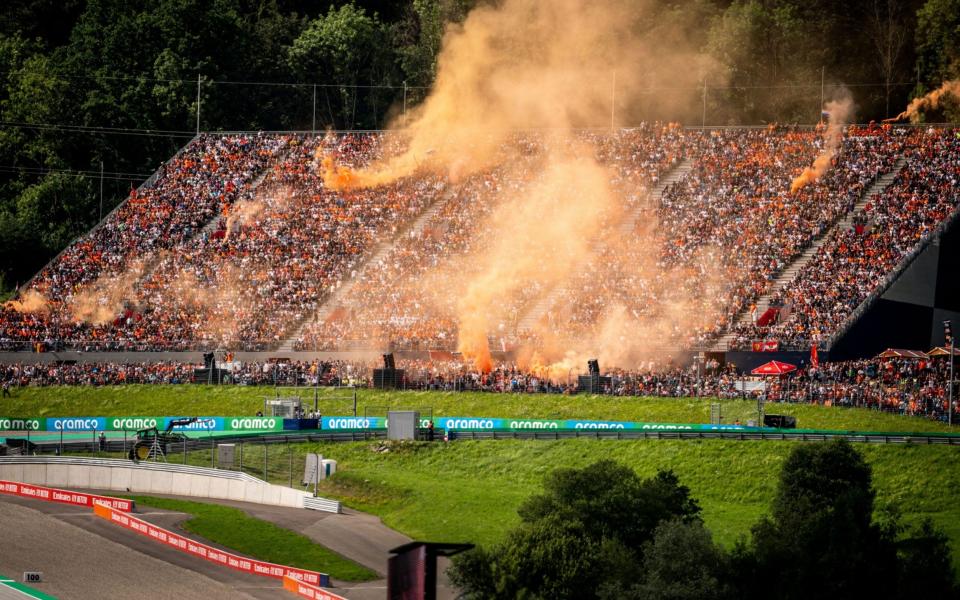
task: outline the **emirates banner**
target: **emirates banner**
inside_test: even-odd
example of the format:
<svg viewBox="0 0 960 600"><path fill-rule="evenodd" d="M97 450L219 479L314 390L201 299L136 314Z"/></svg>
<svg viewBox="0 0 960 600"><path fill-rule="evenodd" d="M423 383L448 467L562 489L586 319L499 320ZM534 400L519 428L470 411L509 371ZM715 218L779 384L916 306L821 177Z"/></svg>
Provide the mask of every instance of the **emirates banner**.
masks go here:
<svg viewBox="0 0 960 600"><path fill-rule="evenodd" d="M106 505L118 511L129 512L133 510L134 504L132 500L84 493L11 481L0 480L0 493L7 494L53 502L90 507L100 504Z"/></svg>

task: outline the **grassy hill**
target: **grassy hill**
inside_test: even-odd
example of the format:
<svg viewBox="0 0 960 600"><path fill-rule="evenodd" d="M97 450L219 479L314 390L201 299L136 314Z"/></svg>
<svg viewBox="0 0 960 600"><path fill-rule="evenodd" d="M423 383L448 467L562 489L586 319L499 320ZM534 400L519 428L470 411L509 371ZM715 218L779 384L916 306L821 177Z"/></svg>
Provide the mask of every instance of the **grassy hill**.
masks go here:
<svg viewBox="0 0 960 600"><path fill-rule="evenodd" d="M343 415L353 413L352 390L327 388L291 388L185 385L129 385L100 387L76 386L31 387L15 390L14 397L0 401L0 415L13 417L175 415L251 415L263 408L264 398L277 395L300 396L306 407L312 408L316 393L319 410L326 415ZM708 423L710 418L710 404L720 402L725 421L731 423L738 418L743 422L756 417L756 402L748 400L649 398L576 395L575 396L483 393L382 391L364 389L357 392L358 414L384 414L387 409L418 409L424 414L439 416L469 416L558 419L567 418L689 423ZM859 409L846 409L794 404L790 405L768 405L767 412L789 414L798 417L798 427L866 431L948 431L947 425L922 418L900 416Z"/></svg>
<svg viewBox="0 0 960 600"><path fill-rule="evenodd" d="M642 476L652 475L659 469L673 469L701 503L706 524L720 543L731 545L768 511L782 463L796 442L674 441L651 440L611 441L582 439L554 441L463 441L446 444L420 444L403 446L384 453L371 443L327 444L313 445L313 449L339 462L339 474L322 484L320 494L338 498L350 506L381 516L386 524L418 539L441 541L469 541L487 544L497 541L518 521L516 509L522 500L540 489L544 475L556 467L581 467L602 458L612 458L632 467ZM960 448L939 446L855 445L873 467L878 511L894 510L903 515L904 523L913 524L928 516L952 538L956 558L960 558Z"/></svg>
<svg viewBox="0 0 960 600"><path fill-rule="evenodd" d="M312 450L339 461L340 473L322 486L321 494L340 499L349 506L381 516L385 523L417 539L493 543L517 522L516 509L522 500L539 490L544 474L559 466L583 466L601 458L615 458L648 477L659 468L673 469L701 502L706 523L720 542L728 545L747 532L768 509L782 462L796 442L677 441L655 440L610 441L583 439L554 441L486 441L404 445L385 452L374 443L308 444L270 447L271 478L286 485L291 470L302 469L303 453ZM382 414L390 408L419 409L423 414L529 418L568 418L708 423L711 403L722 403L725 423L754 417L757 403L747 400L644 398L429 392L386 392L358 390L358 413ZM245 415L261 409L266 396L298 395L312 408L315 389L137 385L106 387L58 387L17 389L13 398L0 401L0 416L212 415ZM909 524L930 516L949 536L960 550L960 447L937 446L857 444L873 467L879 510L897 510ZM768 405L767 412L796 415L800 427L868 431L946 431L948 426L930 420L861 410L801 405ZM323 414L349 414L354 404L351 390L319 389L317 402ZM259 476L263 453L254 448L247 469ZM209 453L190 458L209 465Z"/></svg>

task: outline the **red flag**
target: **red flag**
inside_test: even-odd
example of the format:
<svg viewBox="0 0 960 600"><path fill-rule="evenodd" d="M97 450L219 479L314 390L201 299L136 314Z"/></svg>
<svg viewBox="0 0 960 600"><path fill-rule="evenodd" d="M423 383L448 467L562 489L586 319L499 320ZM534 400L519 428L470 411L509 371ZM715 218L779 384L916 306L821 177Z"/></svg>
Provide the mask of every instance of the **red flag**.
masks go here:
<svg viewBox="0 0 960 600"><path fill-rule="evenodd" d="M811 346L810 357L810 363L813 368L818 368L819 364L818 352L816 344Z"/></svg>

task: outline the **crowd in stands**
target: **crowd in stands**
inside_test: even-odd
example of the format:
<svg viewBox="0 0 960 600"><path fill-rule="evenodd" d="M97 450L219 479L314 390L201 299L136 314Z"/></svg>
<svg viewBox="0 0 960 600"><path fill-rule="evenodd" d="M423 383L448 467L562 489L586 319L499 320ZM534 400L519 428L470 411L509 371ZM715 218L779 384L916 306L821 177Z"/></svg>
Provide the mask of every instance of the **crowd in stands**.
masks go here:
<svg viewBox="0 0 960 600"><path fill-rule="evenodd" d="M18 312L7 306L0 309L0 345L9 349L24 349L20 342L41 343L50 348L63 344L91 348L127 348L128 336L118 327L141 319L117 301L117 295L133 296L133 290L118 290L118 286L131 287L137 282L128 273L142 273L164 252L175 254L198 236L209 221L251 195L250 184L286 144L285 137L243 134L218 136L200 135L160 168L154 180L131 192L129 198L90 232L78 239L38 274L26 289L42 294L46 304L28 312ZM78 294L92 287L96 289L79 316L76 301ZM154 340L145 340L134 349L155 349Z"/></svg>
<svg viewBox="0 0 960 600"><path fill-rule="evenodd" d="M868 408L902 414L945 418L948 393L949 361L945 356L919 359L883 358L821 363L815 369L804 365L786 377L764 379L766 385L743 386L743 381L752 379L732 365L709 361L699 367L666 362L646 361L633 370L609 369L602 374L611 379L601 393L620 396L697 397L737 398L763 395L768 402L814 403L828 406ZM452 356L439 361L400 359L396 366L405 370L401 387L409 390L476 391L495 393L577 393L577 371L549 375L508 362L498 364L490 373L481 373ZM196 364L174 362L140 363L77 363L25 363L0 365L0 383L15 394L18 387L62 385L178 384L192 382ZM265 386L307 386L327 385L369 387L373 385L372 369L380 365L361 361L296 361L244 362L219 362L218 381L223 384ZM196 383L207 383L206 374Z"/></svg>
<svg viewBox="0 0 960 600"><path fill-rule="evenodd" d="M345 340L372 347L399 349L455 348L456 344L456 299L462 296L477 262L471 259L495 242L496 229L484 227L505 199L518 196L530 182L532 169L544 152L537 136L518 135L502 153L515 159L474 176L454 188L425 223L402 236L390 253L364 269L338 306L303 330L295 346L299 349L330 349L342 347ZM630 215L642 204L662 173L676 164L686 152L689 138L699 136L672 125L645 125L638 128L613 132L580 132L567 143L591 146L598 162L611 170L611 184L620 199L619 213ZM516 292L500 300L502 318L491 333L500 349L516 342L516 325L533 300L545 291L544 284L533 275Z"/></svg>
<svg viewBox="0 0 960 600"><path fill-rule="evenodd" d="M622 244L606 244L597 263L604 268L580 276L564 289L559 304L550 315L553 329L574 327L573 337L582 337L597 328L612 306L622 306L626 316L656 322L665 311L681 307L681 312L660 320L684 324L679 331L657 331L657 338L672 338L672 344L707 345L767 290L773 278L814 240L851 209L872 179L891 168L902 151L917 135L887 127L851 128L834 160L834 168L818 181L795 192L789 190L792 177L822 151L820 132L797 130L717 130L691 146L694 165L688 175L666 189L655 210L655 229L640 218L634 236ZM657 240L653 249L646 240Z"/></svg>
<svg viewBox="0 0 960 600"><path fill-rule="evenodd" d="M738 329L737 348L759 339L776 339L782 346L808 346L834 332L908 254L956 209L960 145L954 131L869 126L848 128L830 169L822 178L792 194L790 181L823 150L821 131L779 127L709 131L685 130L674 125L652 124L614 132L582 132L558 142L530 133L516 134L503 154L517 158L454 182L424 172L378 188L335 191L325 187L318 157L329 156L336 164L356 169L402 148L402 137L389 134L198 136L96 228L61 253L20 294L40 292L48 301L40 310L0 309L0 350L54 350L69 347L85 350L273 349L294 336L296 350L362 349L456 349L458 301L480 267L476 259L497 240L498 229L484 226L509 199L523 193L549 142L593 148L598 162L608 168L618 202L591 243L590 263L571 266L568 278L558 285L533 274L498 304L488 334L496 351L549 338L583 340L608 323L630 323L665 346L709 346L768 291L778 273L851 209L871 182L905 156L907 164L884 194L872 199L849 230L834 233L798 277L773 297L780 319L761 328L750 322ZM692 169L655 199L648 192L685 158ZM531 330L527 326L545 297L551 301Z"/></svg>
<svg viewBox="0 0 960 600"><path fill-rule="evenodd" d="M960 140L952 130L931 130L919 135L919 143L910 146L906 154L906 165L882 194L875 195L855 217L851 227L835 232L793 280L773 296L770 304L781 307L779 320L766 328L749 324L739 332L739 347L746 346L751 339L772 339L787 347L808 347L822 338L838 331L847 319L869 296L882 292L882 284L889 280L897 265L957 210L960 187Z"/></svg>

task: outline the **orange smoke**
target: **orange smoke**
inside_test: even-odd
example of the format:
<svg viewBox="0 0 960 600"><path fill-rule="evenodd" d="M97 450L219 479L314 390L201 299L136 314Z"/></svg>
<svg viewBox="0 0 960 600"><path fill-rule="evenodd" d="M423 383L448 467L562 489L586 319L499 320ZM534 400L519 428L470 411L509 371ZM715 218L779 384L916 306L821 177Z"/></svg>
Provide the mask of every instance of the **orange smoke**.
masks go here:
<svg viewBox="0 0 960 600"><path fill-rule="evenodd" d="M794 193L806 186L815 182L828 171L842 141L843 128L852 110L852 102L848 97L842 100L828 102L824 108L829 114L827 126L823 136L824 140L824 150L815 160L812 166L804 169L802 173L793 180L789 192Z"/></svg>
<svg viewBox="0 0 960 600"><path fill-rule="evenodd" d="M921 111L938 109L944 96L951 95L960 100L960 81L947 81L941 85L941 87L929 93L922 97L913 99L905 110L895 117L883 120L883 122L895 122L907 118L912 122L918 122Z"/></svg>
<svg viewBox="0 0 960 600"><path fill-rule="evenodd" d="M349 167L335 164L333 157L329 155L324 155L321 160L321 167L323 180L325 187L334 191L341 191L357 187L361 187L361 181Z"/></svg>
<svg viewBox="0 0 960 600"><path fill-rule="evenodd" d="M485 320L477 319L478 323L467 323L465 327L462 322L458 340L458 350L466 360L472 362L479 372L488 373L492 370L493 363L485 328L486 324ZM473 313L474 318L478 317L480 313Z"/></svg>
<svg viewBox="0 0 960 600"><path fill-rule="evenodd" d="M20 300L12 300L5 303L4 306L19 313L46 313L50 311L49 303L43 294L31 289L22 294Z"/></svg>

